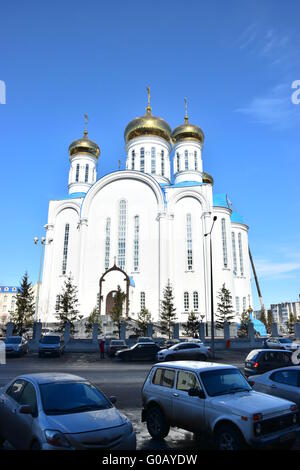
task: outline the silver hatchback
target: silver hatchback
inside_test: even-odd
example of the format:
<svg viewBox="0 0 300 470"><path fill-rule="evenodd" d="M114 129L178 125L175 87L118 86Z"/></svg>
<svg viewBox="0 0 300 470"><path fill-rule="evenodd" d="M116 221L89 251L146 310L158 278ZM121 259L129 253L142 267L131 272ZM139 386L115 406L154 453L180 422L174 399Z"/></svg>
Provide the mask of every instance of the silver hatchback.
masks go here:
<svg viewBox="0 0 300 470"><path fill-rule="evenodd" d="M136 436L130 421L114 407L115 397L109 399L92 384L83 378L74 375L54 373L40 373L20 376L0 390L0 445L6 440L16 449L49 450L81 450L85 449L126 450L136 450Z"/></svg>

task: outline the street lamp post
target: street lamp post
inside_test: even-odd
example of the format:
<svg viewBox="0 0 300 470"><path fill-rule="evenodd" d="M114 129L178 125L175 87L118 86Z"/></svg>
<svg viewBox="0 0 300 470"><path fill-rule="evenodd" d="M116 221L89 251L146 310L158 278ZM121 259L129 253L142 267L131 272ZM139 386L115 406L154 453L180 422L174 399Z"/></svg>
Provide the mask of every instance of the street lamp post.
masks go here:
<svg viewBox="0 0 300 470"><path fill-rule="evenodd" d="M40 259L39 272L37 290L36 299L35 310L34 321L37 322L38 316L39 298L40 288L41 276L42 264L44 248L46 243L46 239L45 237L41 237L41 254ZM37 245L39 241L39 239L38 237L34 237L34 244Z"/></svg>
<svg viewBox="0 0 300 470"><path fill-rule="evenodd" d="M212 253L212 236L211 236L215 221L217 220L217 216L213 216L213 221L210 232L204 234L205 237L209 235L210 237L210 271L211 291L211 354L213 359L215 356L214 332L214 301L213 296L214 298L213 285L213 274Z"/></svg>

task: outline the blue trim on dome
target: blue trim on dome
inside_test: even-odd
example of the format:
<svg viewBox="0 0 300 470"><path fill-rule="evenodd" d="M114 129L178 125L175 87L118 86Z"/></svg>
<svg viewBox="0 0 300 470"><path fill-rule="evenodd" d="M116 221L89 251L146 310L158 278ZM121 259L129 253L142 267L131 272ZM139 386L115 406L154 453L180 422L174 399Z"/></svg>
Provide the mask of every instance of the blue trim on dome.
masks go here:
<svg viewBox="0 0 300 470"><path fill-rule="evenodd" d="M73 193L71 194L67 197L64 199L71 199L80 198L84 198L86 195L86 193L82 192L76 192L78 193Z"/></svg>
<svg viewBox="0 0 300 470"><path fill-rule="evenodd" d="M230 219L231 219L231 222L243 224L245 224L244 220L242 216L236 212L232 212Z"/></svg>
<svg viewBox="0 0 300 470"><path fill-rule="evenodd" d="M228 202L227 194L223 193L224 194L217 194L213 195L213 206L229 208L230 209Z"/></svg>

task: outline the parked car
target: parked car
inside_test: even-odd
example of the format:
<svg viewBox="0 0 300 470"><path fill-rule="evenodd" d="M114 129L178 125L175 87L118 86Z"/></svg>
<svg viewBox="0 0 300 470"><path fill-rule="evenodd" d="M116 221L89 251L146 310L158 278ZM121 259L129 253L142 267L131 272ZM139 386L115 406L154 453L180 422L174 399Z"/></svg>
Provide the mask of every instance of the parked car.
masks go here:
<svg viewBox="0 0 300 470"><path fill-rule="evenodd" d="M153 339L150 337L144 337L140 336L142 337L138 337L137 342L138 343L154 343Z"/></svg>
<svg viewBox="0 0 300 470"><path fill-rule="evenodd" d="M293 342L292 339L284 337L271 337L267 339L266 338L265 343L267 348L274 349L295 350L300 348L300 344L296 342Z"/></svg>
<svg viewBox="0 0 300 470"><path fill-rule="evenodd" d="M160 361L186 360L206 360L210 355L210 349L206 347L200 342L183 342L174 345L166 349L163 349L157 352L157 360Z"/></svg>
<svg viewBox="0 0 300 470"><path fill-rule="evenodd" d="M19 336L10 336L5 338L5 346L6 354L7 356L12 355L21 356L28 353L29 352L29 348L28 341L25 337Z"/></svg>
<svg viewBox="0 0 300 470"><path fill-rule="evenodd" d="M290 400L294 401L300 409L300 366L292 366L292 367L276 369L257 376L251 376L248 378L248 382L254 390Z"/></svg>
<svg viewBox="0 0 300 470"><path fill-rule="evenodd" d="M50 334L48 335L44 335L41 339L39 343L38 353L39 357L42 357L47 355L60 357L64 352L65 345L64 342L60 336L61 335L56 335Z"/></svg>
<svg viewBox="0 0 300 470"><path fill-rule="evenodd" d="M97 388L85 379L71 374L55 373L41 373L19 376L0 390L0 442L8 441L15 449L50 450L82 450L86 449L123 450L136 450L136 436L130 421L114 407L115 397L108 398Z"/></svg>
<svg viewBox="0 0 300 470"><path fill-rule="evenodd" d="M166 348L170 348L172 346L180 343L180 340L178 339L169 339L165 341L164 347Z"/></svg>
<svg viewBox="0 0 300 470"><path fill-rule="evenodd" d="M292 351L282 351L275 349L260 349L262 350L255 349L250 352L247 357L245 361L244 373L246 377L253 375L258 375L268 371L282 367L292 366L293 365L291 357L292 357Z"/></svg>
<svg viewBox="0 0 300 470"><path fill-rule="evenodd" d="M203 432L213 437L217 448L221 450L237 450L249 446L258 447L270 445L289 447L293 445L296 438L296 433L300 432L298 409L294 402L256 392L251 388L242 374L235 366L212 363L202 363L189 361L172 362L155 364L150 371L142 389L142 421L146 422L148 431L154 439L161 439L168 435L170 426L178 427L194 433L199 433Z"/></svg>
<svg viewBox="0 0 300 470"><path fill-rule="evenodd" d="M116 352L120 350L127 349L127 346L125 341L123 340L111 340L110 343L109 347L108 354L110 357L114 357Z"/></svg>
<svg viewBox="0 0 300 470"><path fill-rule="evenodd" d="M159 352L159 347L153 342L151 343L137 343L130 348L126 349L116 352L115 357L120 359L124 361L139 361L137 360L146 361L155 361L158 350Z"/></svg>

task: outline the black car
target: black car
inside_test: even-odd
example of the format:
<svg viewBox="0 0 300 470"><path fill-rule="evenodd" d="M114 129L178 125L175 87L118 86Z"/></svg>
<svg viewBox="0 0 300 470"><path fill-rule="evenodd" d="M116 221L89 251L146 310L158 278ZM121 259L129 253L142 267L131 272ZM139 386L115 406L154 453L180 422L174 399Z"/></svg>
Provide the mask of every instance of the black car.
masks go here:
<svg viewBox="0 0 300 470"><path fill-rule="evenodd" d="M65 346L63 341L59 335L55 335L54 334L50 335L46 335L42 337L39 343L39 348L38 353L39 357L42 357L47 355L60 357L64 352L64 348Z"/></svg>
<svg viewBox="0 0 300 470"><path fill-rule="evenodd" d="M247 357L245 361L244 373L246 377L255 375L262 374L267 371L283 367L292 366L293 364L291 359L293 352L275 349L260 349L262 350L255 349L250 352Z"/></svg>
<svg viewBox="0 0 300 470"><path fill-rule="evenodd" d="M155 361L157 353L160 349L155 343L138 343L131 347L132 348L125 349L121 351L117 351L115 355L116 357L125 361Z"/></svg>

